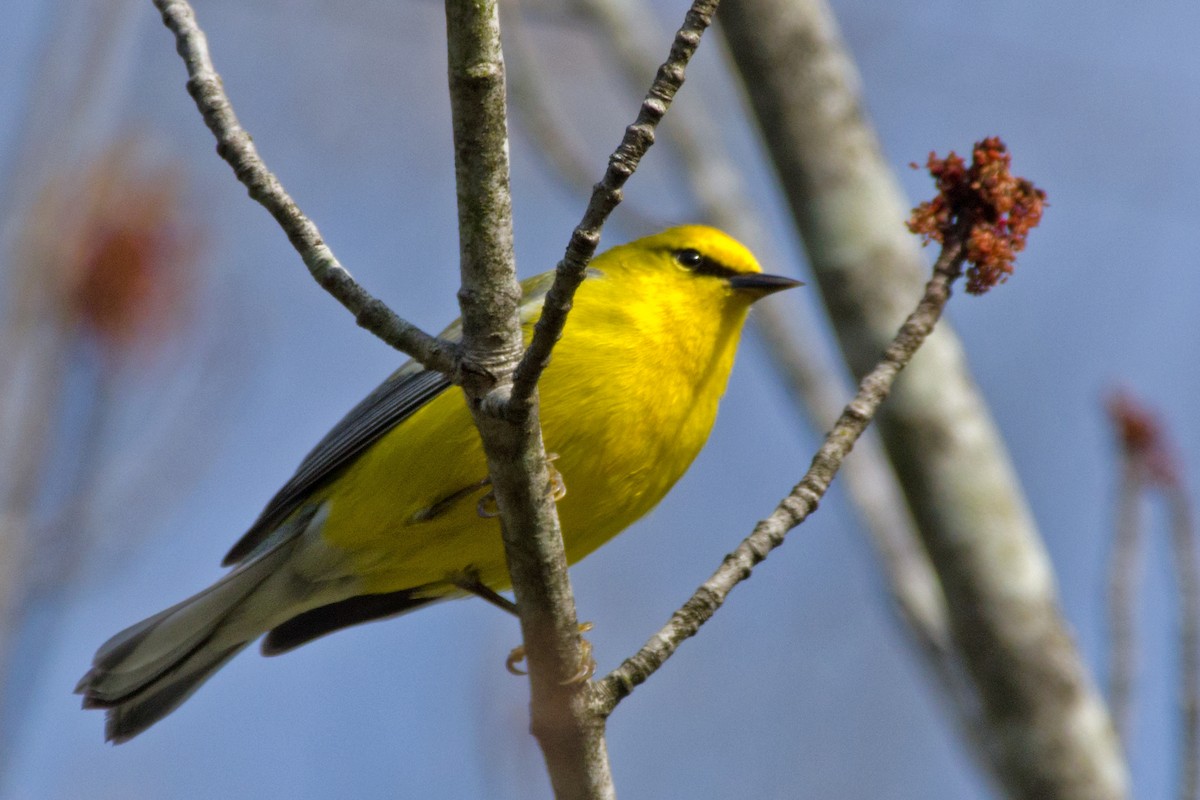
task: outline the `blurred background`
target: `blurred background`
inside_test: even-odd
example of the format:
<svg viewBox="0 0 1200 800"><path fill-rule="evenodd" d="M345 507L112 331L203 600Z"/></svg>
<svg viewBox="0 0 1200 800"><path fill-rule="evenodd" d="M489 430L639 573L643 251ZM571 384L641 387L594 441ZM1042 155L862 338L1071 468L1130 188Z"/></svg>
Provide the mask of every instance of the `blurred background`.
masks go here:
<svg viewBox="0 0 1200 800"><path fill-rule="evenodd" d="M119 749L103 743L101 714L81 712L71 689L107 636L213 582L222 556L319 437L401 360L317 287L274 223L234 180L184 89L185 71L151 3L126 0L12 0L0 13L0 263L0 798L420 797L548 798L542 757L527 732L527 684L502 669L519 636L516 621L480 602L457 602L331 636L277 660L241 655L165 722ZM906 165L998 133L1013 149L1015 170L1048 191L1050 206L1011 282L982 300L956 296L949 311L1007 442L1058 574L1063 609L1098 680L1106 675L1105 580L1120 466L1104 407L1106 393L1123 385L1147 400L1174 435L1186 484L1196 487L1199 275L1192 250L1200 201L1200 162L1190 155L1200 121L1196 4L869 2L832 0L885 149L914 202L931 194L928 178ZM991 796L893 615L874 555L836 483L830 497L706 627L611 718L609 745L618 792L625 797L983 798ZM353 274L405 318L434 331L456 315L457 242L441 4L199 0L196 11L236 110L266 160ZM803 473L819 440L794 412L758 341L745 344L710 443L689 474L654 513L571 572L602 672L634 652ZM537 79L561 113L570 153L553 157L516 108L512 156L517 254L522 276L552 268L652 75L633 88L593 25L555 4L527 4L509 30L526 57L510 57L511 81ZM1166 797L1178 770L1175 601L1161 509L1152 506L1137 618L1142 630L1129 752L1136 797ZM801 249L715 35L704 40L677 104L699 103L749 183L759 219L772 234L770 271L806 277ZM665 147L652 149L603 236L606 246L697 215L674 155ZM651 59L661 60L687 4L655 0L650 9L665 31ZM776 299L789 313L819 315L810 289Z"/></svg>

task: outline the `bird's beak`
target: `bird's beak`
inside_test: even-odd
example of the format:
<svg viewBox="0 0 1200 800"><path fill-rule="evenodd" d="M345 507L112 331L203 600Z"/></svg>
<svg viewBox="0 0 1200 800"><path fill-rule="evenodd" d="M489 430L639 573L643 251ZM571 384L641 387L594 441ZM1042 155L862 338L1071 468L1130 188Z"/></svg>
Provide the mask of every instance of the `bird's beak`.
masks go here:
<svg viewBox="0 0 1200 800"><path fill-rule="evenodd" d="M782 276L758 273L743 273L731 277L727 279L730 286L737 291L742 291L752 295L757 299L776 292L803 285L802 281Z"/></svg>

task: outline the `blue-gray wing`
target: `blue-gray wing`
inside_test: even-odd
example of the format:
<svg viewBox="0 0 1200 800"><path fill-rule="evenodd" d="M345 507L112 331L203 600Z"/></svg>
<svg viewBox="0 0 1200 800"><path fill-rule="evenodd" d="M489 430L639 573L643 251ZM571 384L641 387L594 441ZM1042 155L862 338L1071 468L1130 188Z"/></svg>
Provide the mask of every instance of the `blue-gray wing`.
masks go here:
<svg viewBox="0 0 1200 800"><path fill-rule="evenodd" d="M313 449L304 459L291 479L276 493L250 528L226 555L223 564L227 566L240 562L258 548L279 525L300 507L315 492L333 480L362 453L392 429L450 386L450 380L441 373L424 369L411 361L395 373L351 410Z"/></svg>

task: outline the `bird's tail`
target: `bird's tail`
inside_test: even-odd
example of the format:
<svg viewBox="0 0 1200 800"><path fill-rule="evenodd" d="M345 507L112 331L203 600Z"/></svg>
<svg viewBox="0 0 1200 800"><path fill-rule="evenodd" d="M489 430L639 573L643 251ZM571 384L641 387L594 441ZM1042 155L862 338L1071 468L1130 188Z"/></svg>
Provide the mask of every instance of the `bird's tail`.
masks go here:
<svg viewBox="0 0 1200 800"><path fill-rule="evenodd" d="M113 636L98 651L91 667L74 690L83 696L83 708L107 708L106 739L119 743L136 736L179 706L225 663L289 613L285 608L292 603L282 593L295 593L286 569L281 569L294 550L295 540L283 543L252 558L202 592Z"/></svg>

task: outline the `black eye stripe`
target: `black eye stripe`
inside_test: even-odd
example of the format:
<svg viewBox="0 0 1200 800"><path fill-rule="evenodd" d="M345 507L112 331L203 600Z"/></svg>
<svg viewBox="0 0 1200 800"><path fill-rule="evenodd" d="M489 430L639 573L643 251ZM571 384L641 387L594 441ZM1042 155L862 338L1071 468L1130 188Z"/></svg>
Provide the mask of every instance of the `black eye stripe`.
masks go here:
<svg viewBox="0 0 1200 800"><path fill-rule="evenodd" d="M696 274L717 277L728 278L743 274L693 249L675 251L674 255L678 263Z"/></svg>

